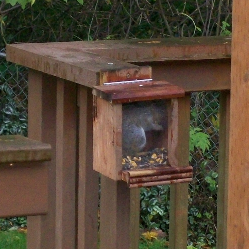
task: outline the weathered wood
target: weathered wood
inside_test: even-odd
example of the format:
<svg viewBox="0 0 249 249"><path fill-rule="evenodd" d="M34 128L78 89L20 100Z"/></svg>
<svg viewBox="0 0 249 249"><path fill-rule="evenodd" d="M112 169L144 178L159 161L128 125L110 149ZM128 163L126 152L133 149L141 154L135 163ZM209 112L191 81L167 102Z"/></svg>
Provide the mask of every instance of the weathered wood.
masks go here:
<svg viewBox="0 0 249 249"><path fill-rule="evenodd" d="M169 174L167 175L178 173L183 173L192 172L193 170L194 169L190 166L175 167L165 166L158 166L158 168L144 169L126 170L125 170L122 172L124 175L129 173L130 177L134 177L151 176L155 176L164 175Z"/></svg>
<svg viewBox="0 0 249 249"><path fill-rule="evenodd" d="M31 161L46 161L51 160L51 146L48 144L46 144L36 140L29 139L19 135L3 135L1 136L0 137L0 163L26 162Z"/></svg>
<svg viewBox="0 0 249 249"><path fill-rule="evenodd" d="M151 67L148 66L136 67L133 66L132 68L127 68L119 70L113 70L105 71L101 70L100 75L100 85L104 84L105 83L119 81L135 80L140 79L140 80L145 79L150 79L152 72Z"/></svg>
<svg viewBox="0 0 249 249"><path fill-rule="evenodd" d="M134 189L130 189L130 248L128 249L137 249L139 248L140 234L140 225L139 227L140 219L140 188L132 188Z"/></svg>
<svg viewBox="0 0 249 249"><path fill-rule="evenodd" d="M136 83L136 81L131 83L119 84L112 85L96 86L93 89L93 94L106 100L116 104L121 103L128 103L138 101L154 100L161 99L168 99L172 98L183 97L185 93L184 89L177 86L169 83L165 81L154 81L150 81L140 82Z"/></svg>
<svg viewBox="0 0 249 249"><path fill-rule="evenodd" d="M146 180L144 183L130 183L129 186L130 188L134 188L149 187L161 185L172 185L181 183L188 183L192 181L192 175L189 177L177 179L166 180L156 181L150 181Z"/></svg>
<svg viewBox="0 0 249 249"><path fill-rule="evenodd" d="M119 181L115 181L109 178L102 175L101 178L101 191L100 214L100 249L131 249L130 244L130 190L125 182Z"/></svg>
<svg viewBox="0 0 249 249"><path fill-rule="evenodd" d="M249 1L245 0L233 0L233 23L232 56L231 83L230 124L229 147L228 191L227 238L227 249L244 249L248 248L249 236L249 220L248 216L249 204L249 176L248 172L249 152L248 120L249 114L249 59L249 43L247 26L249 19L248 13L249 7Z"/></svg>
<svg viewBox="0 0 249 249"><path fill-rule="evenodd" d="M96 108L94 116L93 129L93 168L100 173L114 180L121 180L122 160L122 105L120 104L115 105L111 104L105 100L95 97L95 108Z"/></svg>
<svg viewBox="0 0 249 249"><path fill-rule="evenodd" d="M57 79L57 92L56 135L56 221L55 228L56 232L55 243L55 249L62 249L75 248L76 238L76 213L75 215L76 203L75 197L76 189L76 152L77 130L77 91L76 93L77 85L71 82L66 82L61 79Z"/></svg>
<svg viewBox="0 0 249 249"><path fill-rule="evenodd" d="M190 96L184 97L186 98L172 99L169 109L168 147L168 160L169 164L180 167L183 165L187 165L189 161L189 135L190 113ZM169 240L171 249L186 249L187 245L187 241L188 203L188 183L182 183L178 184L171 185L170 192L170 219Z"/></svg>
<svg viewBox="0 0 249 249"><path fill-rule="evenodd" d="M48 214L40 216L28 216L27 220L28 224L27 243L27 249L34 249L55 248L55 195L56 174L55 171L55 152L56 138L55 139L56 130L56 78L40 73L36 71L30 70L29 73L29 85L28 116L29 114L28 123L28 134L29 138L34 139L51 144L52 148L52 160L46 163L48 166L48 189L49 193L48 198Z"/></svg>
<svg viewBox="0 0 249 249"><path fill-rule="evenodd" d="M174 180L178 179L191 178L193 176L192 172L188 173L181 173L165 175L157 176L152 176L129 178L129 183L131 184L138 183L157 182L158 184L159 185L163 185L159 183L162 182L166 180Z"/></svg>
<svg viewBox="0 0 249 249"><path fill-rule="evenodd" d="M77 249L98 249L98 211L99 189L99 173L93 170L93 116L92 118L93 112L93 98L91 89L83 86L79 86L78 91L79 120L79 161L78 184L78 222L77 226L78 230L77 239Z"/></svg>
<svg viewBox="0 0 249 249"><path fill-rule="evenodd" d="M123 61L153 66L153 79L162 79L181 86L185 86L188 91L208 89L206 90L219 90L230 89L230 82L229 78L230 68L229 64L231 55L230 48L230 43L231 39L226 37L198 37L194 38L155 39L145 40L109 41L85 42L54 43L40 44L13 44L7 46L7 60L36 70L91 87L102 81L100 72L106 72L119 69L122 71L124 69L138 69L138 67L119 62ZM161 67L162 62L167 62L169 66L159 74L156 69ZM215 61L219 59L227 61L229 63L220 63L218 68ZM172 75L167 72L175 69L178 68L178 72ZM172 76L176 78L172 82ZM191 73L191 68L195 70ZM174 63L173 67L169 64Z"/></svg>
<svg viewBox="0 0 249 249"><path fill-rule="evenodd" d="M230 78L231 65L231 61L228 57L227 59L222 59L194 61L185 60L183 61L174 61L154 62L149 64L152 68L153 74L153 80L165 80L173 84L183 88L186 92L201 91L210 91L229 90L230 88L231 76ZM138 65L149 65L146 63L141 63Z"/></svg>
<svg viewBox="0 0 249 249"><path fill-rule="evenodd" d="M0 212L0 217L6 217L34 215L39 215L46 214L48 210L48 172L46 163L38 162L31 162L27 163L16 163L9 165L0 165L0 189L1 193L0 204L1 207Z"/></svg>
<svg viewBox="0 0 249 249"><path fill-rule="evenodd" d="M227 248L227 229L228 229L227 225L228 191L228 165L229 143L229 133L230 111L230 95L229 91L225 91L221 93L220 100L220 107L219 118L220 116L219 125L219 148L218 173L219 177L218 186L217 214L217 240L216 249L222 249Z"/></svg>

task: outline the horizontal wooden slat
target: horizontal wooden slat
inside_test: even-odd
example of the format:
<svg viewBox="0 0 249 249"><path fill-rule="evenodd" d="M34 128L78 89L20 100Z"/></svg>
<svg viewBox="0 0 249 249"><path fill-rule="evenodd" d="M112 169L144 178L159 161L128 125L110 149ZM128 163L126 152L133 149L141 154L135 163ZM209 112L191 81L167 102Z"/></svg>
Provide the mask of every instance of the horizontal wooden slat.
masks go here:
<svg viewBox="0 0 249 249"><path fill-rule="evenodd" d="M18 135L4 135L0 136L0 163L26 162L33 161L46 161L51 160L51 145L47 144Z"/></svg>
<svg viewBox="0 0 249 249"><path fill-rule="evenodd" d="M37 215L46 214L48 211L48 171L47 162L30 162L28 163L15 163L11 166L7 165L1 165L0 170L0 189L1 193L0 204L0 217L22 216L33 215Z"/></svg>
<svg viewBox="0 0 249 249"><path fill-rule="evenodd" d="M210 64L213 65L213 61L220 60L226 60L230 61L231 55L231 38L227 37L196 37L194 38L177 38L137 40L139 39L116 41L95 41L88 42L84 41L76 42L63 42L36 44L15 44L7 45L7 60L39 71L87 86L91 87L99 83L99 79L103 79L102 74L103 73L112 78L120 77L120 72L128 70L134 72L140 68L130 63L140 64L153 66L153 78L167 80L172 83L182 86L189 91L210 90L223 90L230 89L230 71L229 62L225 68L225 72L219 80L215 80L217 75L216 71L220 72L220 68L207 66ZM154 66L155 62L165 62L170 63L177 62L175 69L179 69L176 75L171 76L168 72L172 66L163 67L166 69L159 74L154 70L161 65ZM204 70L206 74L203 74L203 68L197 68L194 73L190 74L189 66L188 61L196 64L205 62ZM196 79L196 75L200 75L202 80ZM111 74L104 72L112 72Z"/></svg>
<svg viewBox="0 0 249 249"><path fill-rule="evenodd" d="M180 167L161 166L163 167L155 167L147 169L124 170L121 172L122 178L123 181L127 182L128 186L131 187L140 187L149 186L162 185L181 182L190 182L193 176L193 170L192 166Z"/></svg>
<svg viewBox="0 0 249 249"><path fill-rule="evenodd" d="M135 80L135 83L128 83L122 84L122 82L113 85L95 86L93 89L93 94L96 95L113 103L126 103L138 101L152 100L159 99L163 99L176 98L185 96L185 92L184 89L179 87L175 85L170 84L165 81L146 81L137 83Z"/></svg>

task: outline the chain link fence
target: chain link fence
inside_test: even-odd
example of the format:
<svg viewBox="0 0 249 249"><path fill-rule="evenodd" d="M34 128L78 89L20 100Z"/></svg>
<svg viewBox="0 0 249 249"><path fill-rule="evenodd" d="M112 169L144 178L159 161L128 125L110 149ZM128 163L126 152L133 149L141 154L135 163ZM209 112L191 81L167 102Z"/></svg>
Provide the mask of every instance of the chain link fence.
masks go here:
<svg viewBox="0 0 249 249"><path fill-rule="evenodd" d="M20 134L27 135L27 108L28 96L27 73L27 69L6 61L6 55L4 49L0 53L0 99L1 97L0 106L0 134Z"/></svg>

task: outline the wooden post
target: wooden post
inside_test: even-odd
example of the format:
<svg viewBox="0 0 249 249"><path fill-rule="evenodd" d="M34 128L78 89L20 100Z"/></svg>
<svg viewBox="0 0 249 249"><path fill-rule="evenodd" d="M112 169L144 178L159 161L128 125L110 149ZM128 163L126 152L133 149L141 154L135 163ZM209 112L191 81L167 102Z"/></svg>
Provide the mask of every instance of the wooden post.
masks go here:
<svg viewBox="0 0 249 249"><path fill-rule="evenodd" d="M218 195L217 216L217 249L222 249L227 248L227 208L228 198L227 194L228 184L228 159L229 137L229 132L230 110L230 91L221 92L220 101L220 110L219 115L220 119L219 126L219 156L218 171L219 175L218 190Z"/></svg>
<svg viewBox="0 0 249 249"><path fill-rule="evenodd" d="M56 125L56 78L51 76L46 75L30 69L29 74L29 96L28 107L29 111L28 126L28 137L34 139L51 144L52 148L52 160L47 163L49 168L48 183L48 188L49 192L48 199L48 214L41 216L28 216L27 221L28 225L27 242L27 248L32 249L55 248L55 184L56 180L55 169L55 165Z"/></svg>
<svg viewBox="0 0 249 249"><path fill-rule="evenodd" d="M232 55L231 84L231 107L230 128L229 151L228 193L228 213L227 217L228 221L227 242L227 249L244 249L248 248L249 236L249 217L248 215L249 205L249 130L248 126L249 114L249 38L248 25L249 17L248 13L249 9L249 0L233 0L233 7Z"/></svg>
<svg viewBox="0 0 249 249"><path fill-rule="evenodd" d="M172 99L170 108L169 117L168 147L168 158L169 162L172 166L176 166L181 167L188 165L189 161L189 136L190 114L190 100L189 96L185 96L187 97L176 99ZM170 249L186 249L187 245L187 233L188 211L188 183L182 183L180 184L174 184L170 186L170 224L169 235Z"/></svg>
<svg viewBox="0 0 249 249"><path fill-rule="evenodd" d="M33 217L28 217L28 241L27 243L28 249L37 249L52 248L56 249L71 248L75 248L75 180L76 158L76 112L77 108L76 101L76 85L36 71L31 70L29 74L29 137L52 145L52 160L49 164L49 172L48 179L49 183L48 210L48 215Z"/></svg>
<svg viewBox="0 0 249 249"><path fill-rule="evenodd" d="M79 122L79 163L78 186L78 233L77 237L78 249L98 249L98 209L99 187L99 174L93 170L93 160L92 156L93 152L93 116L92 118L93 110L93 101L92 90L84 86L79 86L78 89Z"/></svg>
<svg viewBox="0 0 249 249"><path fill-rule="evenodd" d="M100 249L131 249L130 244L130 190L125 182L121 181L116 181L102 175L101 178L101 192L100 215Z"/></svg>
<svg viewBox="0 0 249 249"><path fill-rule="evenodd" d="M75 183L76 185L76 165L77 121L77 87L75 83L66 81L61 79L57 79L57 102L56 125L56 224L55 228L56 232L55 243L55 249L62 249L75 248L76 234L75 194L76 190Z"/></svg>

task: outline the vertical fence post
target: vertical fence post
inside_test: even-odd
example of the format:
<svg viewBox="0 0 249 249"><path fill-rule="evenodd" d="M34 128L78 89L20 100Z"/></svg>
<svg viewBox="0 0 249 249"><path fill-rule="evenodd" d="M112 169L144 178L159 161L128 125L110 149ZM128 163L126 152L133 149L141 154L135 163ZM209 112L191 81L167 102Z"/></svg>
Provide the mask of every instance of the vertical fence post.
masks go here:
<svg viewBox="0 0 249 249"><path fill-rule="evenodd" d="M189 137L190 115L190 96L185 96L187 97L176 99L172 99L170 108L169 119L168 144L168 157L169 163L173 166L183 167L189 164ZM172 184L170 187L170 217L169 240L169 245L170 249L186 249L187 245L187 233L188 211L188 183L183 183L179 184Z"/></svg>
<svg viewBox="0 0 249 249"><path fill-rule="evenodd" d="M48 182L49 195L48 196L48 214L39 216L29 216L27 219L28 228L27 239L27 248L32 249L55 248L55 184L56 180L55 173L55 163L56 129L56 78L41 73L30 69L29 75L28 114L28 134L29 138L39 140L51 144L52 148L52 160L48 164L49 169Z"/></svg>
<svg viewBox="0 0 249 249"><path fill-rule="evenodd" d="M92 90L84 86L79 86L78 89L79 122L79 163L78 186L78 232L77 237L78 249L98 249L98 208L99 186L99 174L93 170L93 101Z"/></svg>
<svg viewBox="0 0 249 249"><path fill-rule="evenodd" d="M77 115L77 98L76 83L70 82L57 78L57 97L56 130L56 224L55 228L56 230L55 249L62 249L75 248L76 232L76 225L75 194L76 190L75 186L76 176L76 155Z"/></svg>
<svg viewBox="0 0 249 249"><path fill-rule="evenodd" d="M249 9L249 0L233 0L233 7L232 55L231 84L230 130L229 139L229 158L228 181L228 212L227 217L228 221L227 242L227 249L247 249L249 240L249 216L248 214L249 206L249 127L248 123L249 117L249 38L249 34L248 27L249 17L248 13Z"/></svg>
<svg viewBox="0 0 249 249"><path fill-rule="evenodd" d="M230 91L225 91L221 92L220 101L220 111L219 115L220 119L219 126L219 149L218 170L218 174L219 178L218 185L218 191L217 212L217 249L222 249L227 248L227 212L228 192L227 194L228 186L228 158L229 136L229 132L230 110Z"/></svg>

